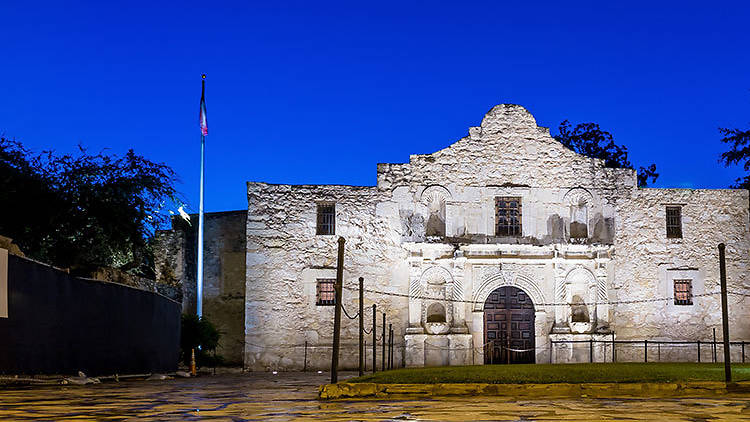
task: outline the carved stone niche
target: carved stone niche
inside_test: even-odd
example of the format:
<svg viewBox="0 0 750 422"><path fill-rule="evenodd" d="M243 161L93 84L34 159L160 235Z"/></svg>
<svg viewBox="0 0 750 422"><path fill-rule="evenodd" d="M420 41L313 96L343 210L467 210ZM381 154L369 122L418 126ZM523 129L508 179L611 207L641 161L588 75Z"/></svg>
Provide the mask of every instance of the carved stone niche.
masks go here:
<svg viewBox="0 0 750 422"><path fill-rule="evenodd" d="M563 297L565 302L569 304L565 320L572 333L590 333L596 331L597 327L597 315L605 310L605 306L602 302L603 296L601 293L603 286L597 279L591 271L579 265L568 272L565 278Z"/></svg>
<svg viewBox="0 0 750 422"><path fill-rule="evenodd" d="M593 204L593 196L589 191L583 188L573 188L566 193L564 197L564 202L568 204L569 208L569 236L571 242L580 241L585 241L589 236L589 213L590 209Z"/></svg>
<svg viewBox="0 0 750 422"><path fill-rule="evenodd" d="M426 218L425 231L426 237L445 237L446 231L446 202L451 199L451 195L447 188L439 185L433 185L425 188L421 195L420 201L427 208L428 214Z"/></svg>
<svg viewBox="0 0 750 422"><path fill-rule="evenodd" d="M460 293L460 288L454 280L449 270L436 264L427 268L418 279L412 279L409 302L409 327L406 333L413 334L425 333L436 335L451 332L461 332L461 327L455 327L456 321L452 299Z"/></svg>

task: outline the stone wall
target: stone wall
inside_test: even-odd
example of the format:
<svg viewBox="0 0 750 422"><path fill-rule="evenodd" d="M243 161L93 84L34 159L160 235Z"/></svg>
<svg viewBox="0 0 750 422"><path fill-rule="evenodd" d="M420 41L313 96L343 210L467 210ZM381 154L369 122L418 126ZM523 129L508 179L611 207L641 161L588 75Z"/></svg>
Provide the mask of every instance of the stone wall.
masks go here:
<svg viewBox="0 0 750 422"><path fill-rule="evenodd" d="M297 186L248 183L246 318L245 367L252 370L277 369L302 369L305 365L304 346L308 344L306 368L330 369L334 306L316 306L316 284L318 278L336 278L338 236L346 238L345 251L343 305L352 316L358 312L358 277L364 277L366 288L400 293L408 290L408 273L405 250L400 247L398 232L381 204L383 195L373 187L333 186ZM377 329L379 338L382 326L381 311L387 314L387 324L393 324L397 346L402 348L408 306L406 298L380 296L367 293L364 300L366 328L372 326L372 303L378 306ZM342 316L340 366L352 370L358 366L358 321ZM334 202L336 218L335 235L316 235L317 204L321 202ZM396 364L401 365L402 353L395 353ZM371 335L366 338L370 348L372 344Z"/></svg>
<svg viewBox="0 0 750 422"><path fill-rule="evenodd" d="M719 295L699 296L719 292L719 265L717 244L726 243L727 277L729 291L750 292L750 263L748 259L750 240L748 229L748 192L744 190L637 189L631 197L623 198L618 207L618 219L615 242L616 254L615 260L614 295L619 301L673 297L673 279L693 279L693 305L675 305L673 301L663 301L616 305L613 309L615 316L614 327L619 339L661 339L707 341L712 339L712 329L717 328L717 338L721 339L721 304ZM729 295L730 333L731 339L750 340L750 327L745 322L750 310L748 298ZM666 209L667 205L682 206L682 238L672 239L666 237ZM687 354L698 356L694 346ZM634 350L634 354L642 356L642 350Z"/></svg>
<svg viewBox="0 0 750 422"><path fill-rule="evenodd" d="M245 241L246 211L230 211L204 214L204 257L203 290L203 315L219 329L221 336L217 353L223 357L228 364L241 364L243 360L244 341L245 265ZM156 264L157 280L178 280L183 287L183 296L182 307L183 313L195 313L196 307L197 232L198 220L197 215L192 215L190 224L178 217L173 218L173 229L168 231L162 231L157 234L156 255Z"/></svg>

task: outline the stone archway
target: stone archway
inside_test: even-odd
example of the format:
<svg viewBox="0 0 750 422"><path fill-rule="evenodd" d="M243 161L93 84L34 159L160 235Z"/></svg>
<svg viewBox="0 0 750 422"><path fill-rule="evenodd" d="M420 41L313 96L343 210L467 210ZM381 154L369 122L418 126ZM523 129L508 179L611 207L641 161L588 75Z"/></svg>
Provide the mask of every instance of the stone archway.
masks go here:
<svg viewBox="0 0 750 422"><path fill-rule="evenodd" d="M483 320L485 349L484 356L484 364L492 364L535 363L535 309L531 297L523 290L514 286L502 286L492 291L484 303L484 322Z"/></svg>

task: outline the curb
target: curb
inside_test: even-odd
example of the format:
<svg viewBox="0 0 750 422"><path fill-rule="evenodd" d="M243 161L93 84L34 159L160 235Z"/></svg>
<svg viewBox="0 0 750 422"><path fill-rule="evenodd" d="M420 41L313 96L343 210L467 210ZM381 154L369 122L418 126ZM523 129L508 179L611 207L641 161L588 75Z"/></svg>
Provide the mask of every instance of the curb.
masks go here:
<svg viewBox="0 0 750 422"><path fill-rule="evenodd" d="M386 398L394 396L438 397L449 396L496 396L532 398L560 398L571 397L608 398L679 397L736 394L750 394L750 382L743 382L728 384L721 382L681 382L677 383L592 383L570 384L566 383L544 384L483 384L477 383L455 384L386 384L364 383L342 383L322 385L319 389L319 399L325 400L351 398Z"/></svg>

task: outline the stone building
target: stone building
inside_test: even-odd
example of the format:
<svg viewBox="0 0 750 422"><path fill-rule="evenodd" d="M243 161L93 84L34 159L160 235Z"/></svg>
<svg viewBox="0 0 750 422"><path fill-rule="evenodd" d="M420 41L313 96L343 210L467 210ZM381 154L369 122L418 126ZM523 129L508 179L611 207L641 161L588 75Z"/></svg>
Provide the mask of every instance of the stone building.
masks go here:
<svg viewBox="0 0 750 422"><path fill-rule="evenodd" d="M411 155L408 163L377 165L377 186L279 185L251 182L247 183L244 331L244 366L250 370L324 368L329 365L333 324L332 283L336 273L337 237L345 238L343 305L352 317L358 311L358 277L364 277L366 328L372 325L372 304L378 305L377 337L381 337L381 311L395 330L395 364L409 366L528 362L611 361L611 340L710 340L713 327L721 334L717 244L727 244L727 272L731 291L746 291L748 282L748 192L743 190L638 189L635 170L606 168L601 160L581 156L562 146L521 106L503 104L489 111L478 127L470 127L468 136L433 154ZM358 321L343 317L341 367L355 368L358 361ZM743 296L731 296L731 338L750 340L750 330L744 320L749 315L750 305ZM662 360L695 360L697 350L686 346L658 349ZM619 347L617 360L643 360L643 347ZM368 334L368 366L372 335Z"/></svg>

